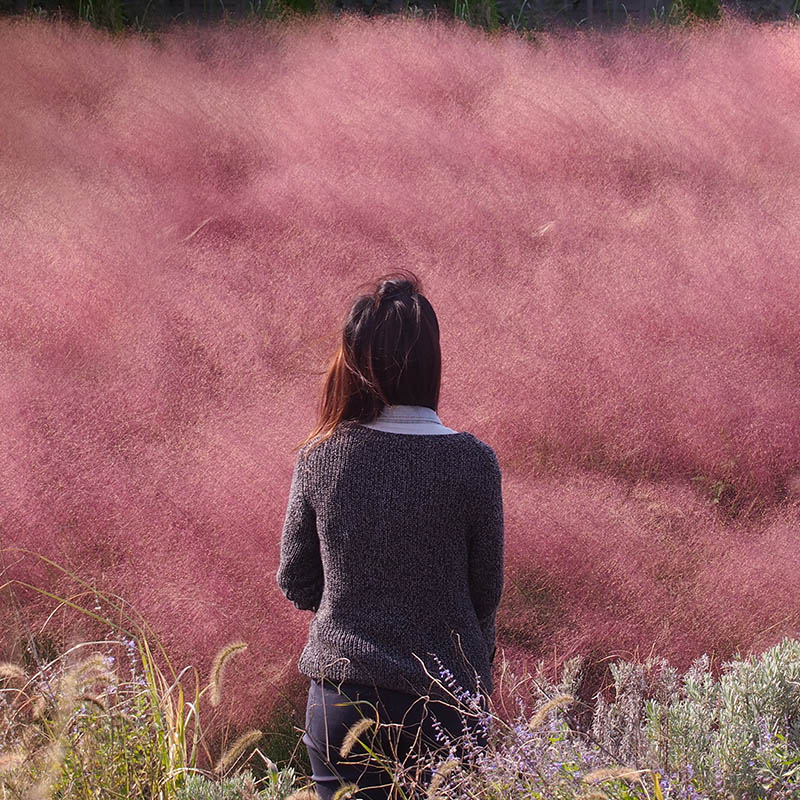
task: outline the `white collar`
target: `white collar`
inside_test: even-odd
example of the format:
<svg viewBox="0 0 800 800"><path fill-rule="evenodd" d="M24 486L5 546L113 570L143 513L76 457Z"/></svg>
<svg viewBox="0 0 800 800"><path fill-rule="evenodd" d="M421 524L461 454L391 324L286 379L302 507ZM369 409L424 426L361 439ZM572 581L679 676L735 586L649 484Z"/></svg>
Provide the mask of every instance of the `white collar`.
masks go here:
<svg viewBox="0 0 800 800"><path fill-rule="evenodd" d="M441 420L435 410L425 406L396 404L384 406L377 419L384 421L408 423L412 423L426 421L432 421L441 424Z"/></svg>

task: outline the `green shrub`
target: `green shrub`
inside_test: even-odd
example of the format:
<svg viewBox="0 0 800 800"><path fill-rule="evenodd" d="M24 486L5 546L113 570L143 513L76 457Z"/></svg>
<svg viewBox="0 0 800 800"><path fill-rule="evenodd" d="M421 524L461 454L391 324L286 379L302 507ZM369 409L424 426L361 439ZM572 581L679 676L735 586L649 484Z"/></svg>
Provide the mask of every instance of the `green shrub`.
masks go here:
<svg viewBox="0 0 800 800"><path fill-rule="evenodd" d="M592 732L601 747L631 767L651 769L664 776L665 785L690 786L710 798L752 800L757 798L798 796L800 789L800 641L787 639L757 657L752 656L723 663L719 679L714 678L707 655L698 659L682 677L662 659L651 659L641 664L618 662L611 669L615 682L613 703L599 699L594 716Z"/></svg>
<svg viewBox="0 0 800 800"><path fill-rule="evenodd" d="M272 771L268 785L264 788L258 789L252 772L246 770L219 781L212 780L199 773L188 774L184 784L176 793L176 800L282 800L293 791L295 780L295 771L290 767L280 771Z"/></svg>

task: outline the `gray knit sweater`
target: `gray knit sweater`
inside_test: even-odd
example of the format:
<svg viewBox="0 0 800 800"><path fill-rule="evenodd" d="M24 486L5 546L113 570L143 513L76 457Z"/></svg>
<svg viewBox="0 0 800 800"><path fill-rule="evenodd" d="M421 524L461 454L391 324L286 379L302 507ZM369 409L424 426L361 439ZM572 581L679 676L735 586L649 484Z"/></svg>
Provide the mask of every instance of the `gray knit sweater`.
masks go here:
<svg viewBox="0 0 800 800"><path fill-rule="evenodd" d="M305 676L349 681L415 693L440 694L425 671L439 679L439 663L461 687L474 693L478 687L485 693L493 692L491 669L495 648L495 618L504 583L504 525L500 467L494 449L468 432L446 435L406 435L391 433L347 421L339 425L332 437L306 454L310 446L302 447L295 464L281 541L280 564L276 577L280 589L297 608L316 611L297 667Z"/></svg>

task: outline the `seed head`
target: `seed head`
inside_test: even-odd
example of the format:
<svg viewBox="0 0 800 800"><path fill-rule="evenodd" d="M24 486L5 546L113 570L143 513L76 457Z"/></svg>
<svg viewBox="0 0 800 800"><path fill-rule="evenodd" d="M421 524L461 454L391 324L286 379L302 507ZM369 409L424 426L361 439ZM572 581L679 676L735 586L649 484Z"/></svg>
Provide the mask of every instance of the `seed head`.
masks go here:
<svg viewBox="0 0 800 800"><path fill-rule="evenodd" d="M263 735L262 731L256 729L247 732L240 736L222 756L216 766L214 771L218 774L223 774L239 757L245 750L254 745L260 740Z"/></svg>
<svg viewBox="0 0 800 800"><path fill-rule="evenodd" d="M347 784L340 787L333 796L332 800L351 800L359 790L358 784Z"/></svg>
<svg viewBox="0 0 800 800"><path fill-rule="evenodd" d="M48 701L45 695L39 693L33 700L31 707L32 719L39 719L46 709Z"/></svg>
<svg viewBox="0 0 800 800"><path fill-rule="evenodd" d="M549 713L556 708L568 705L574 702L574 697L570 695L564 694L555 697L546 703L534 714L529 722L529 728L532 730L536 729L544 720Z"/></svg>
<svg viewBox="0 0 800 800"><path fill-rule="evenodd" d="M427 790L427 797L430 800L435 796L436 791L443 781L445 777L458 769L460 765L460 761L457 759L449 759L439 768L436 774L433 778Z"/></svg>
<svg viewBox="0 0 800 800"><path fill-rule="evenodd" d="M292 793L292 794L286 797L285 800L319 800L319 797L315 789L302 789Z"/></svg>
<svg viewBox="0 0 800 800"><path fill-rule="evenodd" d="M341 758L346 758L349 754L361 735L376 722L373 718L364 717L352 725L345 737L340 752Z"/></svg>
<svg viewBox="0 0 800 800"><path fill-rule="evenodd" d="M98 706L103 712L107 711L106 705L102 697L97 695L88 694L84 694L80 699L85 702L88 702Z"/></svg>
<svg viewBox="0 0 800 800"><path fill-rule="evenodd" d="M0 775L11 772L18 766L24 762L26 757L24 751L20 750L16 750L0 754Z"/></svg>
<svg viewBox="0 0 800 800"><path fill-rule="evenodd" d="M612 767L610 768L603 768L592 771L583 776L583 781L589 783L597 783L609 780L619 779L626 780L641 780L641 775L647 770L635 770L625 767Z"/></svg>
<svg viewBox="0 0 800 800"><path fill-rule="evenodd" d="M211 675L209 684L211 688L211 696L210 700L213 707L218 706L221 700L221 686L224 669L227 661L235 654L247 648L247 643L242 641L229 643L217 653L213 662L211 670Z"/></svg>
<svg viewBox="0 0 800 800"><path fill-rule="evenodd" d="M15 664L10 662L0 662L0 680L15 681L27 683L29 679L27 674L22 668Z"/></svg>
<svg viewBox="0 0 800 800"><path fill-rule="evenodd" d="M45 766L42 776L29 792L27 800L49 800L57 781L60 776L66 750L61 737L51 742L46 749L44 760Z"/></svg>

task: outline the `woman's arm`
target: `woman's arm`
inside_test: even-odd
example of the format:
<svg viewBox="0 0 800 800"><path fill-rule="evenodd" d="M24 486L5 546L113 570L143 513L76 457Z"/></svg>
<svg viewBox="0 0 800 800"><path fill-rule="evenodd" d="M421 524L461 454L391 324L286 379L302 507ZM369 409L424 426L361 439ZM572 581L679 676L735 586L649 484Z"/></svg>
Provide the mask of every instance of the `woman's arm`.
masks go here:
<svg viewBox="0 0 800 800"><path fill-rule="evenodd" d="M502 495L502 477L496 454L491 450L489 463L478 498L469 544L469 585L471 598L492 662L495 654L495 626L496 612L501 599L504 582L504 517Z"/></svg>
<svg viewBox="0 0 800 800"><path fill-rule="evenodd" d="M310 502L306 486L306 474L302 450L298 455L294 468L281 540L280 563L276 576L277 583L283 593L298 609L316 611L321 599L324 580L319 541L316 526L316 514Z"/></svg>

